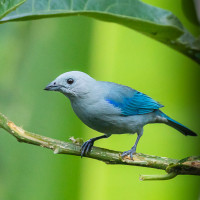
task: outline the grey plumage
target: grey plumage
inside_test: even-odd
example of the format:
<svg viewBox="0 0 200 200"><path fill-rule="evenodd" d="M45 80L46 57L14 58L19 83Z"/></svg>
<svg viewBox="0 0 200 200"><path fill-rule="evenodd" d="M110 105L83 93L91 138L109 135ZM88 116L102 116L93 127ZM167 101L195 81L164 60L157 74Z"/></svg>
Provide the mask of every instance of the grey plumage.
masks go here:
<svg viewBox="0 0 200 200"><path fill-rule="evenodd" d="M195 133L169 117L159 110L163 106L148 96L129 87L110 82L97 81L85 73L77 71L70 72L66 72L58 77L45 88L45 90L58 91L62 93L69 98L73 109L76 114L86 125L95 130L104 133L104 135L99 137L93 138L83 144L81 155L87 154L90 150L95 140L108 137L113 134L133 133L137 133L138 135L135 145L130 150L123 153L122 156L129 155L132 157L132 154L135 153L138 142L143 133L143 126L150 123L164 123L178 130L183 134L195 136Z"/></svg>

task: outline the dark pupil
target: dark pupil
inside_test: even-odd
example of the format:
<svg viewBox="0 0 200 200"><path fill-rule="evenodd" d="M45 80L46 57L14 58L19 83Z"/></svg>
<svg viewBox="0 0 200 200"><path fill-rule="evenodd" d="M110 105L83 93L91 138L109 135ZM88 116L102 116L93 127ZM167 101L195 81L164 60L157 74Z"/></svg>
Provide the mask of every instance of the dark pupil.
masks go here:
<svg viewBox="0 0 200 200"><path fill-rule="evenodd" d="M68 80L67 78L67 83L70 84L71 84L75 81L71 78L69 78Z"/></svg>

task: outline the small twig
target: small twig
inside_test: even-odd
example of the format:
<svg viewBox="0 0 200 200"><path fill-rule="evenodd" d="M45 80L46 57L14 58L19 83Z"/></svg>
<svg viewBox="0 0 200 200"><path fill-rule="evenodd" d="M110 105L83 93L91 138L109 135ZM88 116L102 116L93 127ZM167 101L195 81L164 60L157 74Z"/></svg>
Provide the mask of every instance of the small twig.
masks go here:
<svg viewBox="0 0 200 200"><path fill-rule="evenodd" d="M173 178L177 176L177 173L173 172L170 173L162 175L142 175L140 176L140 180L144 181L145 180L168 180Z"/></svg>
<svg viewBox="0 0 200 200"><path fill-rule="evenodd" d="M128 155L122 159L121 152L106 149L97 147L93 147L90 153L85 157L87 157L103 161L108 164L119 164L137 166L153 168L164 170L168 173L165 175L143 175L139 178L142 180L165 180L173 178L178 175L182 174L189 175L200 175L200 156L194 156L179 160L163 157L149 155L138 153L134 154L132 160ZM75 139L72 137L69 139L73 142L71 143L57 140L29 132L17 126L12 122L7 119L4 115L0 113L0 128L2 128L8 132L15 137L18 141L35 145L47 148L53 150L55 154L69 154L73 155L80 156L80 152L83 141L82 139Z"/></svg>

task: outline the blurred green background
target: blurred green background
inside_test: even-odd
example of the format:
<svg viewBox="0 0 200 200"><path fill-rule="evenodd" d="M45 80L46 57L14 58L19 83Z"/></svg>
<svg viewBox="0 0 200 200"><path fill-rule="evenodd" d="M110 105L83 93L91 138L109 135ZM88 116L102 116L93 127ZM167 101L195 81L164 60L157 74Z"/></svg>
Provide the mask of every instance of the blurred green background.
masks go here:
<svg viewBox="0 0 200 200"><path fill-rule="evenodd" d="M70 17L11 23L0 25L0 111L26 130L62 140L67 141L70 136L81 137L85 140L101 134L86 127L74 114L68 100L62 94L46 92L43 89L49 82L62 73L73 70L80 70L88 73L97 80L112 81L130 86L149 95L166 106L162 110L175 119L181 122L199 134L200 130L199 120L200 116L200 97L199 93L200 83L200 67L188 58L162 44L155 41L132 30L115 24L102 22L84 17ZM31 145L19 143L4 130L0 130L0 200L32 200L57 199L90 200L153 199L164 199L183 200L200 198L200 179L196 176L180 176L168 181L158 181L142 182L138 179L140 174L163 174L163 171L138 167L107 165L99 161L67 155L55 155L49 150ZM200 151L199 145L200 141L199 137L186 137L170 127L161 124L146 126L144 134L138 146L137 152L180 159L192 155L199 155ZM185 26L195 35L200 34L200 29L186 18L181 6L181 1L146 0L145 2L170 10L179 17ZM135 143L136 135L114 135L108 139L98 141L94 145L122 151L128 150Z"/></svg>

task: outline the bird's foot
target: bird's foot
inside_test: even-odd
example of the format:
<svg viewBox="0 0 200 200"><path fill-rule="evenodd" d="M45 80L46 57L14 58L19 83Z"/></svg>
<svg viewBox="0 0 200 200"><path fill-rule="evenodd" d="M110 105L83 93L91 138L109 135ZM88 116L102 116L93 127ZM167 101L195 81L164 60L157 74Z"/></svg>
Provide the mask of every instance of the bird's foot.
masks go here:
<svg viewBox="0 0 200 200"><path fill-rule="evenodd" d="M81 147L81 158L85 155L87 155L90 151L94 143L94 141L90 139L90 140L87 141L83 143L83 145Z"/></svg>
<svg viewBox="0 0 200 200"><path fill-rule="evenodd" d="M124 156L128 156L129 155L132 160L133 158L133 154L137 153L136 152L136 147L132 147L131 149L122 153L121 155L122 159Z"/></svg>

